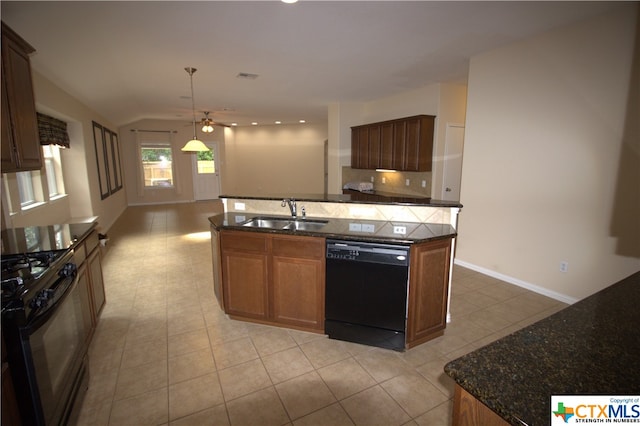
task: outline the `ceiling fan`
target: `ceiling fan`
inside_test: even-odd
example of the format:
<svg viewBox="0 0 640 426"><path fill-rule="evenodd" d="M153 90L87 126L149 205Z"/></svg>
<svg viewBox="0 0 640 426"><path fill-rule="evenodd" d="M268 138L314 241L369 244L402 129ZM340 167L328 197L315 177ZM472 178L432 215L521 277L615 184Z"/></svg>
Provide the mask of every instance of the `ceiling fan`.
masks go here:
<svg viewBox="0 0 640 426"><path fill-rule="evenodd" d="M214 131L213 125L218 125L226 127L231 127L228 125L223 123L212 121L214 120L209 117L210 112L208 111L203 111L205 116L205 117L200 120L200 126L202 126L201 129L204 133L210 133Z"/></svg>

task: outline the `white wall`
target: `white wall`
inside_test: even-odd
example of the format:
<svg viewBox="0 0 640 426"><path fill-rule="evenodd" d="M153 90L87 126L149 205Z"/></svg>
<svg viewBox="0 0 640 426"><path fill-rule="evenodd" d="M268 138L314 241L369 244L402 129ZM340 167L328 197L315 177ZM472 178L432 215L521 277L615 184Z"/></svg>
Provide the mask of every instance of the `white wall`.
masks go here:
<svg viewBox="0 0 640 426"><path fill-rule="evenodd" d="M330 159L330 169L336 176L330 176L330 193L342 193L341 166L350 166L351 144L351 134L350 127L358 125L406 117L423 114L436 116L434 135L434 167L432 174L434 184L441 184L441 178L436 182L435 178L436 174L442 174L442 166L441 161L444 154L444 148L446 123L463 123L465 118L466 86L450 84L433 84L417 89L403 92L364 103L334 104L329 107L329 132L332 136L329 140L330 151L333 155Z"/></svg>
<svg viewBox="0 0 640 426"><path fill-rule="evenodd" d="M324 189L324 142L328 137L326 123L314 124L276 125L243 127L233 128L225 142L225 155L224 176L222 182L222 194L231 195L240 195L322 193Z"/></svg>
<svg viewBox="0 0 640 426"><path fill-rule="evenodd" d="M618 182L619 163L626 122L631 119L637 125L638 115L629 113L630 97L638 98L638 69L632 70L636 16L636 3L627 3L613 13L560 29L471 58L461 196L464 207L460 215L457 261L553 293L578 300L607 286L640 269L640 259L616 253L616 238L610 234L613 208L638 210L638 181ZM613 200L619 184L635 188L635 201ZM559 272L560 261L568 261L568 273ZM636 156L634 168L640 170L640 162ZM633 74L636 86L629 86Z"/></svg>
<svg viewBox="0 0 640 426"><path fill-rule="evenodd" d="M93 136L92 119L114 130L115 126L62 90L38 72L33 71L33 83L37 110L67 122L70 139L70 149L61 150L61 158L65 185L66 197L16 215L7 226L14 227L31 226L70 222L78 218L99 216L99 229L105 232L113 223L126 207L126 198L123 190L101 201ZM9 186L12 187L12 181L14 174L9 175ZM7 208L3 197L3 211Z"/></svg>

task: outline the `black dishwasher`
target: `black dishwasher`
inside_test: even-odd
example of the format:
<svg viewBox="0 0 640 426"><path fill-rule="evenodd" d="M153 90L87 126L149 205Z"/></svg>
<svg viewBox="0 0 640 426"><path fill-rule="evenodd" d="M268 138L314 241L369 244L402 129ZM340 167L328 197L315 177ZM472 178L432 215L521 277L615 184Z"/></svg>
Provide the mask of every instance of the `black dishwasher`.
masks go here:
<svg viewBox="0 0 640 426"><path fill-rule="evenodd" d="M405 347L405 335L407 311L407 298L409 263L409 246L337 240L328 239L326 249L326 278L325 333L331 338L402 351Z"/></svg>

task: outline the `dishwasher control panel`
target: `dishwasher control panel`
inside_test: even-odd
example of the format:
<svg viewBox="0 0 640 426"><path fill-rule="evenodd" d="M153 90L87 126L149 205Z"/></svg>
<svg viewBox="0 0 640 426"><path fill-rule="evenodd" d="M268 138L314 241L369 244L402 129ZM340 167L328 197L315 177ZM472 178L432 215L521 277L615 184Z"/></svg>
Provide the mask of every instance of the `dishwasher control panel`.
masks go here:
<svg viewBox="0 0 640 426"><path fill-rule="evenodd" d="M328 239L326 249L326 258L330 259L352 261L388 264L404 266L408 265L409 259L409 247L407 246L385 244L335 240Z"/></svg>

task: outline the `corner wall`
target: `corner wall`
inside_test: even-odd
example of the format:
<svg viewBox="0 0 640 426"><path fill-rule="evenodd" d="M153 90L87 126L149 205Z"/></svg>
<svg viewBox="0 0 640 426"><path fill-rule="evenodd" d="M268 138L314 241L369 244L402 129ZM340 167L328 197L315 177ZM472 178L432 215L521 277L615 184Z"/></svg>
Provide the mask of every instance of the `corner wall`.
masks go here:
<svg viewBox="0 0 640 426"><path fill-rule="evenodd" d="M632 78L638 79L638 71L632 72L637 3L624 3L612 13L559 29L471 58L461 194L461 209L456 260L464 265L576 299L581 299L639 270L640 259L619 254L616 250L617 238L609 231L614 209L637 209L638 198L614 200L614 194L620 185L638 190L638 182L617 182L620 154L628 119L637 122L637 116L628 115L629 97L639 97L638 90L630 91ZM560 261L568 261L568 272L560 272ZM640 162L636 157L635 171L640 168Z"/></svg>

